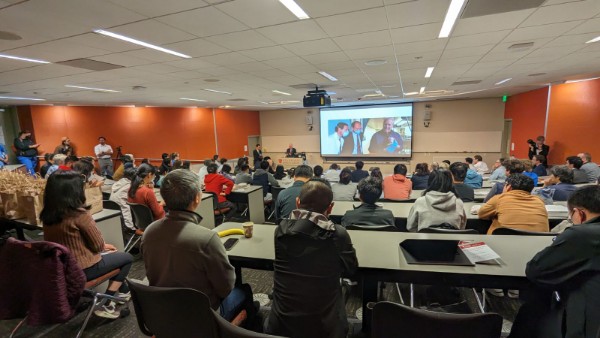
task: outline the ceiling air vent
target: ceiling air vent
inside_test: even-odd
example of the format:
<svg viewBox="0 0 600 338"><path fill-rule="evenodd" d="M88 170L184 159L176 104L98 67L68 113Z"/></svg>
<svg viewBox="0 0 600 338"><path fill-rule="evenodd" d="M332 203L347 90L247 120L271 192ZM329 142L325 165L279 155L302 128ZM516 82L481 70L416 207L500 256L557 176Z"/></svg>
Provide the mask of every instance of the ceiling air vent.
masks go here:
<svg viewBox="0 0 600 338"><path fill-rule="evenodd" d="M121 68L125 67L124 66L98 61L90 59L80 58L82 59L76 59L64 61L56 62L57 64L90 70L95 71L100 71L111 70Z"/></svg>
<svg viewBox="0 0 600 338"><path fill-rule="evenodd" d="M534 42L528 42L526 43L520 43L514 44L508 47L508 50L515 51L521 51L525 49L528 49L534 46Z"/></svg>
<svg viewBox="0 0 600 338"><path fill-rule="evenodd" d="M463 11L461 18L466 18L477 17L522 10L527 9L536 8L542 5L545 0L504 0L500 1L496 0L469 0Z"/></svg>
<svg viewBox="0 0 600 338"><path fill-rule="evenodd" d="M233 98L235 99L230 99L226 101L232 101L236 102L247 101L247 99L239 98Z"/></svg>
<svg viewBox="0 0 600 338"><path fill-rule="evenodd" d="M481 80L469 80L467 81L459 81L452 83L453 86L464 85L468 85L477 84L481 82Z"/></svg>

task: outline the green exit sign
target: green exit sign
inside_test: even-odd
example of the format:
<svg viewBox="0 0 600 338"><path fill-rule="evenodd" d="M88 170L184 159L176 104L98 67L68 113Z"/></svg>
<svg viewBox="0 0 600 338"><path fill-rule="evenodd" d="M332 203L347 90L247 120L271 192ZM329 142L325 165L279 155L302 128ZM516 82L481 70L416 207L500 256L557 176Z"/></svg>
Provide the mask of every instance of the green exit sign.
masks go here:
<svg viewBox="0 0 600 338"><path fill-rule="evenodd" d="M507 102L508 96L509 95L503 95L502 98L502 102Z"/></svg>

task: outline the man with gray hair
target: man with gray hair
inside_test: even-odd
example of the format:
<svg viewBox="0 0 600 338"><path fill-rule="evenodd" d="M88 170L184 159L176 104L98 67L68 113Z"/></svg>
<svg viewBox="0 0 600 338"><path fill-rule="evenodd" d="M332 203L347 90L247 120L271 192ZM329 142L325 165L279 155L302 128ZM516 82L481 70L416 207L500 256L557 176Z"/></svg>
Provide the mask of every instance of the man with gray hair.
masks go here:
<svg viewBox="0 0 600 338"><path fill-rule="evenodd" d="M201 188L197 177L192 171L180 169L173 171L166 175L161 185L160 192L169 211L166 217L149 225L143 233L141 247L148 279L151 286L164 287L186 287L200 291L208 296L212 308L228 321L232 320L241 310L246 309L249 316L254 316L257 310L252 303L252 292L249 285L234 287L235 277L234 267L230 264L224 247L217 233L200 225L202 217L195 212L201 201Z"/></svg>
<svg viewBox="0 0 600 338"><path fill-rule="evenodd" d="M598 165L592 161L592 157L590 153L585 152L583 153L579 153L578 156L582 160L583 164L580 169L587 175L588 182L592 183L597 181L600 176L600 169Z"/></svg>
<svg viewBox="0 0 600 338"><path fill-rule="evenodd" d="M64 165L67 156L63 154L55 154L53 158L53 164L48 170L46 174L46 178L50 177L54 172L60 169L60 166Z"/></svg>

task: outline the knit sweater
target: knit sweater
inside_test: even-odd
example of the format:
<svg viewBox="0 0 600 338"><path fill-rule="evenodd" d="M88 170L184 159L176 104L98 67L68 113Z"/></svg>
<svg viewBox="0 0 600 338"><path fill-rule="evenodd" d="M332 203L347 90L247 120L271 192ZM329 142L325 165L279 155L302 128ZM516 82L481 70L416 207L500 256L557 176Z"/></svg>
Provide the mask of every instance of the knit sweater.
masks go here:
<svg viewBox="0 0 600 338"><path fill-rule="evenodd" d="M43 224L44 240L64 245L71 251L81 269L89 268L101 260L100 252L104 251L104 240L91 215L86 209L81 209L65 217L60 223L51 225Z"/></svg>
<svg viewBox="0 0 600 338"><path fill-rule="evenodd" d="M153 215L155 221L165 217L165 212L163 207L158 203L154 190L146 186L140 186L137 191L134 198L128 197L128 203L135 203L145 205L151 209Z"/></svg>

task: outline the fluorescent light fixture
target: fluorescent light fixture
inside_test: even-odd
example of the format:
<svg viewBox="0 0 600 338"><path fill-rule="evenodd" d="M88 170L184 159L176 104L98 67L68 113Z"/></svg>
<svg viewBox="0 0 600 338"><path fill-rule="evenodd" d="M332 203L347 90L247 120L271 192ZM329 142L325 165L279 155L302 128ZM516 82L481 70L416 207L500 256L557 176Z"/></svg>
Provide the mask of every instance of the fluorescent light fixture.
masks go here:
<svg viewBox="0 0 600 338"><path fill-rule="evenodd" d="M338 79L328 73L324 71L320 71L317 73L328 79L331 81L338 81Z"/></svg>
<svg viewBox="0 0 600 338"><path fill-rule="evenodd" d="M273 93L284 95L290 96L293 94L285 92L277 90L272 90Z"/></svg>
<svg viewBox="0 0 600 338"><path fill-rule="evenodd" d="M592 39L586 42L586 44L592 43L600 41L600 36L597 37Z"/></svg>
<svg viewBox="0 0 600 338"><path fill-rule="evenodd" d="M220 93L230 95L232 95L232 93L230 92L217 90L213 89L208 89L206 88L201 90L217 93Z"/></svg>
<svg viewBox="0 0 600 338"><path fill-rule="evenodd" d="M299 19L301 20L310 18L306 12L293 0L279 0L280 2Z"/></svg>
<svg viewBox="0 0 600 338"><path fill-rule="evenodd" d="M206 102L206 100L191 98L179 98L182 100L186 100L200 102Z"/></svg>
<svg viewBox="0 0 600 338"><path fill-rule="evenodd" d="M0 54L0 58L4 58L16 60L31 62L36 63L46 64L50 63L50 62L42 60L27 58L9 55L4 54Z"/></svg>
<svg viewBox="0 0 600 338"><path fill-rule="evenodd" d="M282 104L280 105L291 104L300 103L300 101L293 100L290 100L286 101L272 101L267 104Z"/></svg>
<svg viewBox="0 0 600 338"><path fill-rule="evenodd" d="M438 38L448 38L454 26L462 8L466 0L452 0L447 12L441 29Z"/></svg>
<svg viewBox="0 0 600 338"><path fill-rule="evenodd" d="M600 78L600 77L596 77L594 78L579 79L575 80L568 80L564 82L566 83L574 83L586 81L595 80Z"/></svg>
<svg viewBox="0 0 600 338"><path fill-rule="evenodd" d="M105 92L117 93L121 91L100 88L88 87L72 85L65 85L65 87L72 88L82 89L89 90Z"/></svg>
<svg viewBox="0 0 600 338"><path fill-rule="evenodd" d="M418 92L414 91L416 92L412 92L402 93L406 96L416 95L420 93Z"/></svg>
<svg viewBox="0 0 600 338"><path fill-rule="evenodd" d="M185 58L192 58L191 56L184 54L168 49L135 39L115 33L100 29L94 30L95 34L96 33L124 41L139 45L144 47L149 48L180 57Z"/></svg>
<svg viewBox="0 0 600 338"><path fill-rule="evenodd" d="M35 98L19 97L1 96L0 95L0 99L15 100L24 100L41 101L45 101L45 99Z"/></svg>
<svg viewBox="0 0 600 338"><path fill-rule="evenodd" d="M419 94L423 94L425 92L425 88L427 87L421 87L419 93Z"/></svg>
<svg viewBox="0 0 600 338"><path fill-rule="evenodd" d="M509 81L513 79L512 78L509 78L505 79L494 84L496 85L500 85Z"/></svg>
<svg viewBox="0 0 600 338"><path fill-rule="evenodd" d="M328 91L327 92L326 91L327 95L336 95L336 92Z"/></svg>
<svg viewBox="0 0 600 338"><path fill-rule="evenodd" d="M428 67L426 71L425 78L430 78L435 67Z"/></svg>

